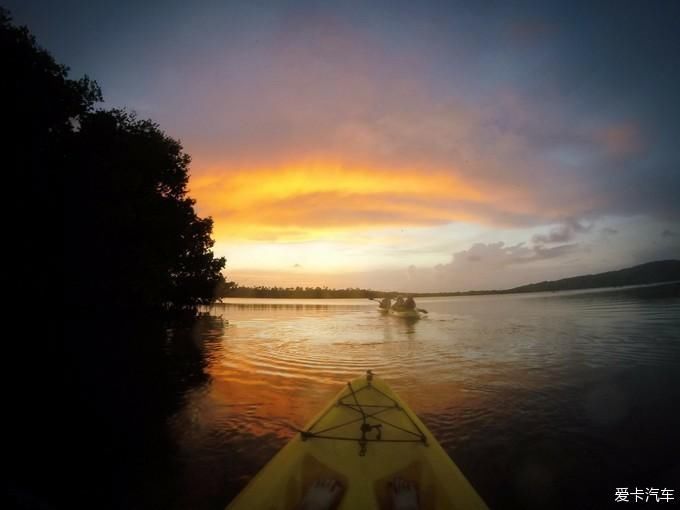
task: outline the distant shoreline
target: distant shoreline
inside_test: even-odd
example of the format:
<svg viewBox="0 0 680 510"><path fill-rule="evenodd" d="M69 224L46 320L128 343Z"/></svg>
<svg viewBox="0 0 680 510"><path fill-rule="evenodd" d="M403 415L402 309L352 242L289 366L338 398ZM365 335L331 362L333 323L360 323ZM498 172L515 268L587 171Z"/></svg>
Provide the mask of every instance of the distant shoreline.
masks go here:
<svg viewBox="0 0 680 510"><path fill-rule="evenodd" d="M558 280L539 282L507 289L446 292L420 292L379 291L368 289L349 288L345 289L331 289L324 287L289 288L271 287L235 287L225 294L217 297L222 298L238 297L247 298L288 299L351 299L393 297L399 295L411 295L417 298L432 297L447 297L516 294L539 292L554 292L574 290L588 290L633 287L680 283L680 260L667 260L647 263L615 271L571 277Z"/></svg>
<svg viewBox="0 0 680 510"><path fill-rule="evenodd" d="M641 284L601 287L597 287L574 289L570 289L551 291L525 291L519 292L501 291L497 292L491 291L473 291L469 292L437 294L399 293L401 295L410 295L416 298L422 298L467 297L495 295L505 295L538 294L543 293L550 294L559 293L596 291L600 292L615 291L621 291L659 287L677 287L677 294L680 298L680 280L672 280L645 284ZM227 299L280 300L329 300L346 300L371 299L359 297L270 297L262 296L258 297L232 296L226 296L220 299L229 300Z"/></svg>

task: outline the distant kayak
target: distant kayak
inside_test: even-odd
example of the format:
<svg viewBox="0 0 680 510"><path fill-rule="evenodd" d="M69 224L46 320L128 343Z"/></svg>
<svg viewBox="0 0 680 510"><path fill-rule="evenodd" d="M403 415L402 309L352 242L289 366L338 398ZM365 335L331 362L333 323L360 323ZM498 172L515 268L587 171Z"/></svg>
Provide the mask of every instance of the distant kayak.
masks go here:
<svg viewBox="0 0 680 510"><path fill-rule="evenodd" d="M420 509L487 509L487 506L423 423L389 387L385 382L374 376L369 371L366 376L353 380L314 418L261 470L229 505L228 510L262 509L291 510L297 507L310 486L319 480L334 480L344 488L337 510L378 510L390 508L390 483L394 480L405 480L416 485Z"/></svg>

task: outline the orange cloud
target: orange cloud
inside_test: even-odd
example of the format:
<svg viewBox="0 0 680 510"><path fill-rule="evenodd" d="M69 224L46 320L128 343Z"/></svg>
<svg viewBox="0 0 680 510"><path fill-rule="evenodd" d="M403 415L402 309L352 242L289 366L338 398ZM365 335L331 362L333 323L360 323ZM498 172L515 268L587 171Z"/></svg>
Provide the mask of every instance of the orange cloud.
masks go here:
<svg viewBox="0 0 680 510"><path fill-rule="evenodd" d="M191 179L191 193L197 199L201 213L214 217L216 238L260 240L297 240L320 239L337 235L341 231L350 231L380 227L436 225L456 221L512 224L517 215L532 215L529 204L518 189L482 186L467 181L450 172L414 170L400 170L348 169L332 165L301 165L274 169L262 169L224 172L221 168L206 169Z"/></svg>

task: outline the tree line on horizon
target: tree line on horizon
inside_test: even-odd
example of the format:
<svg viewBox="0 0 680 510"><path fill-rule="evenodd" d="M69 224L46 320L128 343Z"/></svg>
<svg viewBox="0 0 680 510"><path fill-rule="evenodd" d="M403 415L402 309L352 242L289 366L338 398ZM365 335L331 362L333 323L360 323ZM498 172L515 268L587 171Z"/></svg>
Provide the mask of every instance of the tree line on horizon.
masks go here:
<svg viewBox="0 0 680 510"><path fill-rule="evenodd" d="M257 298L314 298L318 299L333 298L371 298L388 294L366 289L355 288L335 289L320 286L312 287L308 286L304 287L300 286L292 287L264 286L240 286L234 282L226 282L217 286L216 298L234 297Z"/></svg>
<svg viewBox="0 0 680 510"><path fill-rule="evenodd" d="M378 298L410 295L414 297L440 297L503 294L573 290L596 288L628 286L680 281L680 260L666 260L646 263L615 271L564 278L559 280L538 282L502 290L476 290L449 292L412 292L384 291L356 288L335 289L326 287L316 287L240 286L234 282L222 282L217 286L216 298L236 297L259 298Z"/></svg>
<svg viewBox="0 0 680 510"><path fill-rule="evenodd" d="M257 286L241 286L233 282L222 282L217 287L215 297L218 299L231 297L250 298L305 298L316 299L365 298L370 299L387 297L392 298L409 295L415 297L423 297L446 296L468 294L476 294L495 293L503 291L480 291L428 293L418 293L391 291L382 291L359 288L343 288L339 289L319 286L314 287L308 286L285 287L261 285Z"/></svg>

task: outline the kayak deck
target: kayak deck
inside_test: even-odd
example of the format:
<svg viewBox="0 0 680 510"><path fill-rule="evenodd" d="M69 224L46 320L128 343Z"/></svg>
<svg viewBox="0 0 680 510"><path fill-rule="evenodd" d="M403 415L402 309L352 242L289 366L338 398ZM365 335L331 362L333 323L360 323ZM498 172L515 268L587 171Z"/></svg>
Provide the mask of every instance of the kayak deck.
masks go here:
<svg viewBox="0 0 680 510"><path fill-rule="evenodd" d="M442 509L487 509L486 505L421 421L416 416L383 381L369 373L367 377L356 379L340 392L333 401L282 449L251 481L227 508L231 510L250 509L270 509L291 510L297 507L308 487L317 479L330 478L340 481L344 488L344 494L337 508L341 510L390 509L389 482L397 477L416 482L421 510Z"/></svg>

